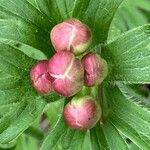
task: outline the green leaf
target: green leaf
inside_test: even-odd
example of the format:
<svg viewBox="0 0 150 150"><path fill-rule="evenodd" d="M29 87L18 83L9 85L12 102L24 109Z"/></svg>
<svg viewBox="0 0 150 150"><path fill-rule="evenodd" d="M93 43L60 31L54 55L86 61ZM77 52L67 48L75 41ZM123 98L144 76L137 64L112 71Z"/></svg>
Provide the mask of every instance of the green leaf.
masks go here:
<svg viewBox="0 0 150 150"><path fill-rule="evenodd" d="M38 144L37 140L29 136L25 136L24 134L17 139L17 143L16 146L14 150L34 150L38 148L37 144Z"/></svg>
<svg viewBox="0 0 150 150"><path fill-rule="evenodd" d="M91 142L90 135L90 131L91 130L87 131L84 141L83 145L82 150L92 150Z"/></svg>
<svg viewBox="0 0 150 150"><path fill-rule="evenodd" d="M10 104L4 105L0 105L0 117L1 119L4 115L4 114L9 112L13 110L11 109L16 109L19 105L19 103L12 103Z"/></svg>
<svg viewBox="0 0 150 150"><path fill-rule="evenodd" d="M42 14L37 8L26 0L10 0L4 1L6 0L1 0L0 3L0 11L4 13L2 14L5 14L4 19L6 15L8 19L9 18L15 18L29 23L33 25L42 30L47 32L52 24L52 22L48 19L46 15ZM2 16L1 18L3 18Z"/></svg>
<svg viewBox="0 0 150 150"><path fill-rule="evenodd" d="M56 25L59 22L64 20L65 19L72 17L71 15L72 9L74 5L74 0L42 0L42 1L40 0L36 0L37 4L42 12L48 16L50 20L52 20Z"/></svg>
<svg viewBox="0 0 150 150"><path fill-rule="evenodd" d="M101 0L55 0L46 0L40 1L42 0L37 0L37 3L41 11L47 15L55 24L62 21L63 20L68 18L73 17L77 18L86 23L91 29L93 33L93 45L98 44L105 41L107 38L107 36L110 24L115 13L117 9L123 0L107 0L109 1Z"/></svg>
<svg viewBox="0 0 150 150"><path fill-rule="evenodd" d="M76 17L82 20L91 28L93 36L93 45L94 45L105 42L107 40L109 28L114 15L117 9L123 1L124 0L107 0L109 1L103 0L90 0L88 5L87 6L87 1L85 0L83 4L82 5L80 4L79 3L78 8L80 11L80 7L85 4L87 7L86 11L84 7L82 7L85 13L79 13L82 14L78 16L78 12L74 13L74 17ZM77 0L81 3L82 0Z"/></svg>
<svg viewBox="0 0 150 150"><path fill-rule="evenodd" d="M30 86L31 84L29 78L29 71L31 67L31 66L35 61L31 59L25 55L20 51L19 50L14 48L7 44L1 43L0 41L0 71L1 69L0 78L0 104L3 105L16 102L21 100L23 95L24 95L26 90L27 92L30 88L31 90Z"/></svg>
<svg viewBox="0 0 150 150"><path fill-rule="evenodd" d="M13 19L0 19L0 31L1 29L0 36L1 38L8 39L16 41L16 46L20 46L21 45L20 42L31 46L42 51L43 53L47 55L52 53L52 50L50 48L50 43L49 36L47 32L43 32L43 31L39 29L35 26L27 22L21 21L23 20Z"/></svg>
<svg viewBox="0 0 150 150"><path fill-rule="evenodd" d="M134 0L130 1L124 1L120 8L117 11L115 15L111 24L111 26L109 30L108 41L112 40L117 37L129 30L142 25L148 23L146 18L145 15L142 14L139 9L142 5L143 4L142 1L144 0ZM146 2L145 0L143 1ZM135 13L132 13L133 12Z"/></svg>
<svg viewBox="0 0 150 150"><path fill-rule="evenodd" d="M47 59L47 56L41 51L35 48L25 44L12 40L11 40L0 38L0 41L13 47L18 49L28 56L34 59L39 60Z"/></svg>
<svg viewBox="0 0 150 150"><path fill-rule="evenodd" d="M22 100L17 108L13 108L12 111L9 112L4 115L0 120L0 143L5 144L3 143L7 143L13 140L22 133L23 133L24 130L28 128L37 117L41 114L43 109L45 105L44 101L39 97L33 96L29 96L31 97L26 97L22 99Z"/></svg>
<svg viewBox="0 0 150 150"><path fill-rule="evenodd" d="M15 48L8 44L0 42L0 82L0 105L1 103L0 111L1 109L0 118L0 143L3 144L7 143L15 139L16 138L33 123L36 118L42 113L46 103L45 102L45 97L43 97L37 94L33 88L30 79L29 74L31 67L35 62L36 61L30 58L18 49ZM56 100L54 94L50 94L47 98L52 98L48 101L52 101Z"/></svg>
<svg viewBox="0 0 150 150"><path fill-rule="evenodd" d="M118 131L128 138L140 148L145 150L149 150L150 148L150 111L146 110L148 109L143 108L136 102L134 100L135 95L134 94L132 98L131 96L125 97L117 87L105 87L106 99L107 99L110 109L109 118L110 122L116 127ZM112 91L110 92L106 92L107 91Z"/></svg>
<svg viewBox="0 0 150 150"><path fill-rule="evenodd" d="M130 87L134 92L135 93L142 97L141 101L145 103L148 103L147 99L149 95L149 91L147 87L145 86L147 85L136 84L132 84L134 85L130 85ZM144 96L145 99L143 99ZM146 100L146 101L145 102L145 100Z"/></svg>
<svg viewBox="0 0 150 150"><path fill-rule="evenodd" d="M148 0L133 0L129 2L131 5L136 5L137 9L141 10L140 9L140 8L144 9L148 11L150 11L150 6L149 8L150 1Z"/></svg>
<svg viewBox="0 0 150 150"><path fill-rule="evenodd" d="M91 132L91 137L92 149L95 150L114 150L112 149L117 150L128 150L127 144L126 144L124 140L120 134L112 124L108 122L108 119L107 122L100 126L100 124L97 124L97 126L95 128L91 129L90 134Z"/></svg>
<svg viewBox="0 0 150 150"><path fill-rule="evenodd" d="M60 114L62 113L64 106L64 99L66 98L61 98L63 99L58 99L60 100L49 104L47 107L48 107L46 113L48 117L50 124L51 127L55 126L55 125L58 121L60 118Z"/></svg>
<svg viewBox="0 0 150 150"><path fill-rule="evenodd" d="M4 144L9 142L13 140L18 137L21 133L29 127L32 123L42 112L45 106L45 102L43 101L43 97L42 97L35 92L32 87L29 75L29 73L31 66L35 61L24 54L19 50L7 44L0 42L0 71L1 69L0 76L0 102L1 106L0 108L3 113L1 113L0 120L0 144Z"/></svg>
<svg viewBox="0 0 150 150"><path fill-rule="evenodd" d="M0 43L0 71L1 69L0 78L1 82L0 83L0 104L6 104L18 101L21 97L23 93L24 95L23 91L26 87L27 84L30 84L29 79L29 70L34 61L28 57L18 50L6 44L2 43Z"/></svg>
<svg viewBox="0 0 150 150"><path fill-rule="evenodd" d="M135 143L130 143L129 146L129 150L142 150L134 144Z"/></svg>
<svg viewBox="0 0 150 150"><path fill-rule="evenodd" d="M0 33L0 37L7 39L14 40L31 46L41 51L48 56L52 54L52 47L50 43L49 34L49 32L53 25L54 25L47 16L41 13L34 5L30 3L26 0L12 0L4 1L6 0L1 0L0 3L0 28L1 32Z"/></svg>
<svg viewBox="0 0 150 150"><path fill-rule="evenodd" d="M109 65L110 71L108 80L111 81L120 81L131 84L136 84L141 83L145 84L146 83L150 83L150 60L149 62L150 54L150 25L144 25L142 26L134 29L121 36L117 39L112 42L107 44L104 48L104 50L102 53L103 57L105 58Z"/></svg>
<svg viewBox="0 0 150 150"><path fill-rule="evenodd" d="M107 2L103 0L89 1L91 0L86 1L76 0L78 1L70 0L60 0L62 1L54 0L55 1L47 0L42 1L38 0L36 2L29 0L31 1L24 0L20 1L16 0L10 0L6 1L2 0L0 2L0 28L1 30L0 37L18 42L18 45L22 43L33 47L41 51L48 56L53 54L53 49L50 43L49 36L49 32L55 24L67 18L74 17L78 18L82 21L88 24L91 28L93 32L93 45L97 44L106 40L109 27L114 14L116 10L120 4L123 0L115 0ZM40 10L40 12L36 6L36 3Z"/></svg>
<svg viewBox="0 0 150 150"><path fill-rule="evenodd" d="M28 2L32 4L32 5L38 9L36 2L36 0L27 0Z"/></svg>
<svg viewBox="0 0 150 150"><path fill-rule="evenodd" d="M41 118L40 114L39 116L34 122L32 125L32 127L31 125L28 129L27 127L27 131L26 129L24 133L28 136L30 136L40 141L43 140L44 136L44 132L39 128L41 127L35 127L35 125L34 125L36 121L37 123L37 120L41 119ZM39 122L38 121L38 123L39 123Z"/></svg>
<svg viewBox="0 0 150 150"><path fill-rule="evenodd" d="M143 9L141 8L140 10L142 14L146 17L148 23L150 23L150 16L149 18L150 14L150 8L149 10Z"/></svg>
<svg viewBox="0 0 150 150"><path fill-rule="evenodd" d="M78 130L70 129L65 123L62 117L57 124L51 129L48 135L44 141L42 146L41 150L49 150L47 149L56 150L81 150L83 145L84 140L86 133L86 132Z"/></svg>
<svg viewBox="0 0 150 150"><path fill-rule="evenodd" d="M131 29L142 25L148 23L146 18L145 15L143 15L139 9L140 8L142 7L142 9L144 4L144 8L146 5L150 5L150 2L147 2L147 0L131 0L133 1L127 0L129 1L124 1L121 6L117 11L113 19L109 32L108 40L112 40L118 36L122 33L123 33Z"/></svg>
<svg viewBox="0 0 150 150"><path fill-rule="evenodd" d="M5 144L0 144L0 150L14 150L14 148L16 145L16 141L12 141L12 142Z"/></svg>
<svg viewBox="0 0 150 150"><path fill-rule="evenodd" d="M143 85L141 87L138 85L139 86L135 85L133 85L127 86L126 84L126 86L118 82L117 84L120 90L124 96L125 97L128 99L130 99L137 103L144 108L148 110L149 109L148 107L150 106L149 102L149 98L144 95L144 94L146 94L141 92L146 92L141 90L143 89L141 88ZM143 88L144 91L144 87Z"/></svg>

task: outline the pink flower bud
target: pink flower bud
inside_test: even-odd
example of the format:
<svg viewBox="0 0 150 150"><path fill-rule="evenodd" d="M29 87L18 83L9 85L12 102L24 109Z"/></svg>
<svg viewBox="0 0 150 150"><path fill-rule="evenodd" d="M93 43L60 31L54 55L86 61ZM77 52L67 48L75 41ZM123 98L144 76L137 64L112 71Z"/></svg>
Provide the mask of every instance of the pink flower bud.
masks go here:
<svg viewBox="0 0 150 150"><path fill-rule="evenodd" d="M53 83L52 84L55 91L64 96L71 96L75 94L79 91L80 91L84 83L84 72L82 64L80 59L75 58L75 56L71 53L66 51L62 51L57 53L49 60L49 65L48 70L49 68L49 73L53 79Z"/></svg>
<svg viewBox="0 0 150 150"><path fill-rule="evenodd" d="M48 67L48 62L47 60L43 60L38 62L32 67L30 74L30 75L33 85L39 93L43 94L47 94L51 92L53 89L51 83L51 78L49 74L47 69Z"/></svg>
<svg viewBox="0 0 150 150"><path fill-rule="evenodd" d="M89 129L95 126L96 122L97 123L101 116L101 109L99 105L97 103L93 98L89 96L84 96L86 97L78 98L75 97L65 106L64 111L64 118L66 122L71 128L80 129Z"/></svg>
<svg viewBox="0 0 150 150"><path fill-rule="evenodd" d="M86 54L82 59L82 61L84 68L85 73L84 74L84 82L86 86L92 86L96 85L101 84L103 80L104 80L108 73L107 62L98 55L98 54L90 52L91 53Z"/></svg>
<svg viewBox="0 0 150 150"><path fill-rule="evenodd" d="M88 26L79 21L79 20L73 18L65 21L64 22L57 25L52 29L51 34L51 40L53 45L57 52L60 51L69 51L75 53L73 54L78 54L82 53L88 48L90 44L92 39L91 32Z"/></svg>

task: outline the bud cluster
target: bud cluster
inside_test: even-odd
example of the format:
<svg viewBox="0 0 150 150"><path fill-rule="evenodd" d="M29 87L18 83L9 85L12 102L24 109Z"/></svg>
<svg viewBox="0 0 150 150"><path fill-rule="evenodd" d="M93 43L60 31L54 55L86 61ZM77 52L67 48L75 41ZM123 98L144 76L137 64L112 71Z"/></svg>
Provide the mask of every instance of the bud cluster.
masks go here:
<svg viewBox="0 0 150 150"><path fill-rule="evenodd" d="M68 96L67 97L75 95L75 94L81 90L84 84L84 71L82 63L80 59L76 58L74 54L70 52L66 51L61 51L59 52L54 54L54 56L48 60L43 60L38 62L33 66L31 70L30 75L33 85L36 89L39 92L46 95L54 91L64 96Z"/></svg>
<svg viewBox="0 0 150 150"><path fill-rule="evenodd" d="M74 95L82 89L83 85L90 86L94 86L99 84L103 81L107 74L107 65L106 61L101 58L98 54L94 53L89 53L83 56L82 60L74 56L77 54L82 54L89 46L91 42L92 36L91 32L88 26L76 19L72 18L65 21L55 26L52 30L50 34L51 40L54 47L57 53L55 53L53 57L48 60L39 61L38 63L34 65L32 69L30 74L33 85L40 93L44 94L48 94L53 91L55 91L64 96L70 96Z"/></svg>
<svg viewBox="0 0 150 150"><path fill-rule="evenodd" d="M92 35L91 31L88 26L76 19L72 18L65 21L55 26L52 30L50 34L51 42L57 52L48 60L43 60L38 62L33 66L31 70L30 75L33 85L37 91L41 93L46 95L54 91L64 96L68 97L72 96L76 94L81 90L84 85L90 87L101 84L107 75L107 65L106 61L102 59L99 55L93 52L86 53L81 59L75 55L83 54L87 50L91 43L92 39ZM85 97L80 99L76 100L76 98L72 100L69 104L67 104L64 110L64 114L66 122L73 128L80 128L87 129L92 128L100 117L101 112L99 107L95 101L90 97Z"/></svg>

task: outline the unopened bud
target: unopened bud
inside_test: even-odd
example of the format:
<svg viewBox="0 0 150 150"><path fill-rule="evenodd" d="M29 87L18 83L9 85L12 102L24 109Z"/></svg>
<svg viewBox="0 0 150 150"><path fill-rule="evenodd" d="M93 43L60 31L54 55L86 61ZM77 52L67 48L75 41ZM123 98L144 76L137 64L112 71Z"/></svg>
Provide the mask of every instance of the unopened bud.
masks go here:
<svg viewBox="0 0 150 150"><path fill-rule="evenodd" d="M86 54L82 59L82 61L84 68L85 73L84 74L84 81L86 86L92 86L101 84L102 82L106 77L108 73L108 71L107 62L98 55L98 54L90 52L91 53Z"/></svg>
<svg viewBox="0 0 150 150"><path fill-rule="evenodd" d="M64 111L64 118L66 122L71 128L80 129L89 129L95 126L96 122L97 123L101 116L101 109L97 102L91 97L89 96L79 98L75 97L65 106Z"/></svg>
<svg viewBox="0 0 150 150"><path fill-rule="evenodd" d="M49 73L53 79L53 80L52 84L55 91L64 96L71 96L75 94L80 91L84 83L84 72L82 64L80 60L74 56L71 52L66 51L62 51L57 53L49 60L49 65L48 70L49 68Z"/></svg>
<svg viewBox="0 0 150 150"><path fill-rule="evenodd" d="M48 67L48 62L47 60L43 60L38 62L32 67L30 74L30 75L33 85L39 93L44 94L48 94L53 91L53 89L51 83L51 78L49 74L47 69Z"/></svg>
<svg viewBox="0 0 150 150"><path fill-rule="evenodd" d="M51 34L51 40L53 45L57 52L60 51L69 51L74 53L75 54L80 54L84 52L89 46L92 40L92 36L89 27L80 21L76 19L72 18L65 21L64 22L57 25L52 29Z"/></svg>

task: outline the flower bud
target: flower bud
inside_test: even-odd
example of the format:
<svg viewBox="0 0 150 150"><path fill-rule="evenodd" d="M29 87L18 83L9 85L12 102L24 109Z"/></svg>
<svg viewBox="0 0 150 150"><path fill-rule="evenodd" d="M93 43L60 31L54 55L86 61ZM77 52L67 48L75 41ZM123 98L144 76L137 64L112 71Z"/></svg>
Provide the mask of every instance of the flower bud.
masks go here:
<svg viewBox="0 0 150 150"><path fill-rule="evenodd" d="M33 85L39 93L43 94L47 94L51 92L52 91L53 91L52 85L51 82L51 78L49 74L47 69L48 67L48 62L47 60L44 60L40 61L33 66L31 70L30 75Z"/></svg>
<svg viewBox="0 0 150 150"><path fill-rule="evenodd" d="M65 106L64 111L64 118L66 122L71 128L80 129L89 129L95 126L96 122L97 123L101 116L101 109L99 105L97 103L93 98L89 96L79 98L75 97Z"/></svg>
<svg viewBox="0 0 150 150"><path fill-rule="evenodd" d="M101 84L103 80L104 80L108 73L108 71L107 62L98 55L98 54L90 52L91 53L86 54L82 59L82 61L84 68L84 82L86 86L92 86Z"/></svg>
<svg viewBox="0 0 150 150"><path fill-rule="evenodd" d="M76 19L72 18L65 21L64 22L57 25L52 29L51 34L51 40L53 45L57 52L60 51L69 51L74 53L75 54L80 54L84 52L89 46L92 40L92 37L91 32L88 26Z"/></svg>
<svg viewBox="0 0 150 150"><path fill-rule="evenodd" d="M84 72L83 67L81 61L82 60L77 59L73 54L67 51L62 51L57 53L49 60L49 64L48 67L49 73L53 79L53 80L52 84L55 91L64 96L71 96L75 94L79 91L80 91L84 83Z"/></svg>

